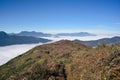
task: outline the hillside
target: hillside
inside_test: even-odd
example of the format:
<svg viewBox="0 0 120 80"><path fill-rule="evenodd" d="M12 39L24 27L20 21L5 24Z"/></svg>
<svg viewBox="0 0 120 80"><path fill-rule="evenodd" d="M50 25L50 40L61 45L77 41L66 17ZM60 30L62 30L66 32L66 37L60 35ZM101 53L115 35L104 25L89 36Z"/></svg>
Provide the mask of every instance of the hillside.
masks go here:
<svg viewBox="0 0 120 80"><path fill-rule="evenodd" d="M73 41L78 42L91 46L93 46L93 47L98 45L101 44L112 44L119 43L120 41L120 37L114 37L110 38L106 38L95 40L85 41L77 40L77 39Z"/></svg>
<svg viewBox="0 0 120 80"><path fill-rule="evenodd" d="M80 43L66 40L62 40L54 43L41 45L36 47L21 55L11 60L7 63L6 64L1 66L0 69L0 80L120 80L120 43L109 46L103 45L98 45L98 47L94 48L89 47Z"/></svg>
<svg viewBox="0 0 120 80"><path fill-rule="evenodd" d="M29 36L30 37L26 36L21 36L9 35L6 33L2 31L0 31L0 46L4 46L16 44L26 44L35 43L39 43L39 42L43 43L51 41L51 40L40 38L31 37Z"/></svg>

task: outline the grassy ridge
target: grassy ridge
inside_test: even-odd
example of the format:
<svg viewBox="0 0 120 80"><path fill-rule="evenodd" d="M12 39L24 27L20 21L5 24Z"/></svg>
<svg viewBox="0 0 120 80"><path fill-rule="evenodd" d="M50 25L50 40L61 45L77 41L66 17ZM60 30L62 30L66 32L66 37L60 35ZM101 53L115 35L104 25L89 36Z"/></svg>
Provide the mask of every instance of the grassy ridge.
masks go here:
<svg viewBox="0 0 120 80"><path fill-rule="evenodd" d="M86 46L80 43L70 41L66 40L63 40L50 44L41 45L34 48L24 54L17 57L13 59L4 65L0 67L0 80L43 80L119 80L120 78L120 43L112 45L107 46L102 44L97 46L96 48L91 48L93 47Z"/></svg>

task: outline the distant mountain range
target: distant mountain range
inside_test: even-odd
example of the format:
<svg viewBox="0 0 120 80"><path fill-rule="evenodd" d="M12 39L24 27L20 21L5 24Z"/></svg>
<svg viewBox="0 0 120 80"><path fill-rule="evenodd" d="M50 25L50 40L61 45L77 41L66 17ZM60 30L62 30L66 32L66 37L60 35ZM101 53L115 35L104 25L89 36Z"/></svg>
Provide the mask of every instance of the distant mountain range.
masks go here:
<svg viewBox="0 0 120 80"><path fill-rule="evenodd" d="M0 31L0 46L3 46L17 44L26 44L35 43L39 43L39 42L43 43L51 41L51 40L41 38L37 38L28 36L22 36L10 35L2 31Z"/></svg>
<svg viewBox="0 0 120 80"><path fill-rule="evenodd" d="M52 35L53 34L39 32L31 31L32 32L27 31L23 31L21 32L13 35L22 36L27 36L40 37L51 37Z"/></svg>
<svg viewBox="0 0 120 80"><path fill-rule="evenodd" d="M54 37L58 36L56 37L63 36L73 36L71 37L76 36L82 37L85 36L96 36L93 34L85 32L75 33L62 33L54 34L54 35L52 34L39 32L31 31L33 32L23 31L21 32L16 34L12 33L14 34L8 34L2 31L0 33L0 46L10 45L15 44L24 44L37 43L41 42L43 43L51 41L51 40L40 38L36 38L39 37L49 37L56 36ZM78 42L83 43L83 44L95 47L96 45L97 47L97 45L102 43L103 44L112 44L120 42L120 37L115 37L111 38L105 38L97 40L84 41L78 40L77 39L73 41Z"/></svg>
<svg viewBox="0 0 120 80"><path fill-rule="evenodd" d="M80 32L78 33L59 33L55 35L60 36L73 36L77 37L77 36L81 37L88 36L95 36L97 35L86 32Z"/></svg>
<svg viewBox="0 0 120 80"><path fill-rule="evenodd" d="M19 33L14 33L11 35L23 36L27 36L40 37L47 37L56 36L54 37L58 36L56 37L63 36L71 36L74 37L72 36L76 37L78 36L78 37L91 36L95 36L97 35L86 32L72 33L61 33L55 34L45 33L32 31L23 31Z"/></svg>
<svg viewBox="0 0 120 80"><path fill-rule="evenodd" d="M77 39L73 41L78 42L91 46L97 46L99 44L112 44L119 43L120 41L120 37L113 37L111 38L105 38L97 40L84 41L78 40Z"/></svg>

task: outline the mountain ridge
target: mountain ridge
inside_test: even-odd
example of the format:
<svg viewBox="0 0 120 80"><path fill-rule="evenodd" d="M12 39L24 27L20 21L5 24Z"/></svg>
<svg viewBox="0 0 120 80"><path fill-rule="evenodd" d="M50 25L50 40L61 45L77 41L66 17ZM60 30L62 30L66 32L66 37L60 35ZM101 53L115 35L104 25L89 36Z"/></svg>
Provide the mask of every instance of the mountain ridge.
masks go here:
<svg viewBox="0 0 120 80"><path fill-rule="evenodd" d="M77 40L73 40L73 41L78 42L91 46L95 47L96 46L100 44L109 44L107 45L112 44L119 43L120 41L120 36L114 36L116 37L108 38L104 38L96 40L83 41L79 40L75 39Z"/></svg>

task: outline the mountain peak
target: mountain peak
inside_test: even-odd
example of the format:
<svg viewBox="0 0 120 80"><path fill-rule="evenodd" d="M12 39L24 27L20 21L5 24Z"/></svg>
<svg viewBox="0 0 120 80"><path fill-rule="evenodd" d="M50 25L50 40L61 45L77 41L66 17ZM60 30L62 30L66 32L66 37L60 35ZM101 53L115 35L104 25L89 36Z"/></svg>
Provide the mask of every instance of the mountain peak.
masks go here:
<svg viewBox="0 0 120 80"><path fill-rule="evenodd" d="M8 34L3 31L0 31L0 36L1 38L5 38L8 37Z"/></svg>
<svg viewBox="0 0 120 80"><path fill-rule="evenodd" d="M0 31L0 34L7 35L7 33L3 31Z"/></svg>

